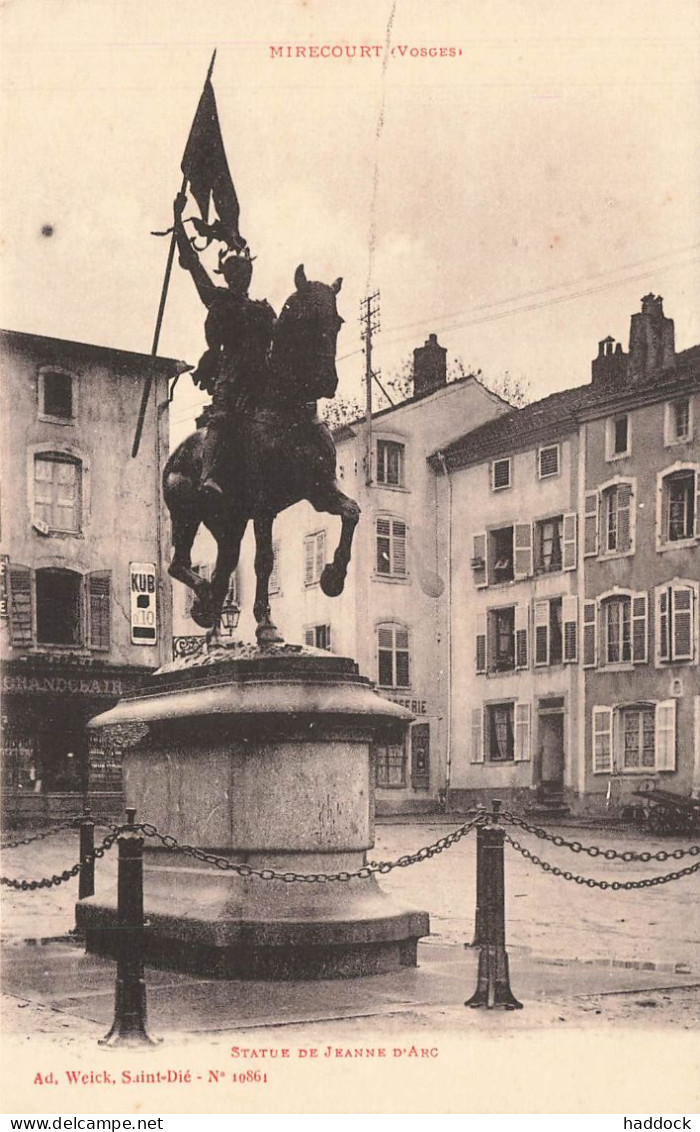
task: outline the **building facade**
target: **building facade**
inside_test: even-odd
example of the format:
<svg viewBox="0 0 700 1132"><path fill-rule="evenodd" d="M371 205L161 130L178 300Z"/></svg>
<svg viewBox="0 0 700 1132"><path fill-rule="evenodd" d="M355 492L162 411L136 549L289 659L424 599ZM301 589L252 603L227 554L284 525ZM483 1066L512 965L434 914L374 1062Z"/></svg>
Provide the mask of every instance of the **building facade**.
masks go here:
<svg viewBox="0 0 700 1132"><path fill-rule="evenodd" d="M700 445L698 439L700 347L676 354L673 329L658 297L649 294L632 320L628 353L610 337L600 342L589 385L559 393L482 426L431 457L432 466L445 472L438 496L441 528L448 543L453 587L451 599L450 794L453 804L486 801L493 793L547 812L564 808L618 814L641 802L636 792L646 779L686 796L700 787L700 627L698 623Z"/></svg>
<svg viewBox="0 0 700 1132"><path fill-rule="evenodd" d="M440 445L449 443L468 428L511 408L472 377L447 383L446 351L433 335L414 352L414 396L401 404L344 426L334 433L341 490L359 502L362 513L355 535L351 562L343 595L329 599L319 588L324 563L331 560L340 534L340 520L301 503L276 517L273 535L276 562L270 584L272 617L287 640L353 657L382 694L407 707L416 716L407 741L383 746L375 751L378 810L385 811L435 808L444 790L449 749L446 714L448 671L445 644L449 630L447 565L440 542L437 509L438 473L427 463L427 456ZM246 534L232 593L242 608L237 637L254 640L253 599L255 584L251 531ZM179 585L174 599L176 648L181 652L196 645L196 627L185 618L191 601ZM210 570L214 552L211 540L200 534L192 560L204 571Z"/></svg>
<svg viewBox="0 0 700 1132"><path fill-rule="evenodd" d="M0 657L2 664L2 770L4 819L15 826L75 811L76 800L88 790L94 797L121 793L120 752L88 749L87 720L115 703L126 687L171 656L171 593L163 556L165 522L159 480L168 449L168 383L185 368L181 363L80 343L3 330L0 334L3 397L2 446ZM144 380L152 376L152 393L138 457L131 459L131 446Z"/></svg>

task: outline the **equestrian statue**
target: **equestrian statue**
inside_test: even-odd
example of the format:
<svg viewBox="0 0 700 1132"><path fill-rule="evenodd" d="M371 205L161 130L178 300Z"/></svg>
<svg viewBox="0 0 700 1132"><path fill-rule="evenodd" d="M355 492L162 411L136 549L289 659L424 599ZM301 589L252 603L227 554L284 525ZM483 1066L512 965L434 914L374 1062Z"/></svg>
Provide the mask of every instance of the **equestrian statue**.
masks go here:
<svg viewBox="0 0 700 1132"><path fill-rule="evenodd" d="M186 198L180 193L174 202L175 232L181 265L189 271L206 310L205 331L207 348L192 376L196 384L212 395L212 403L205 411L206 426L184 440L168 459L163 475L163 495L171 516L174 553L168 573L194 590L192 620L216 635L231 575L238 564L241 542L249 521L254 525L256 589L254 608L257 642L263 646L283 641L270 616L269 581L273 566L272 528L275 515L305 498L317 511L341 516L341 537L332 561L325 566L319 583L325 595L336 596L342 593L360 508L339 489L336 477L336 452L330 432L316 414L316 399L333 397L338 384L335 362L337 334L343 322L335 306L342 279L329 285L307 280L302 264L294 275L295 289L277 319L268 303L248 298L253 262L248 250L219 253L219 272L227 286L217 286L211 279L184 230L182 215ZM192 570L191 549L201 523L211 532L217 544L217 558L210 582Z"/></svg>

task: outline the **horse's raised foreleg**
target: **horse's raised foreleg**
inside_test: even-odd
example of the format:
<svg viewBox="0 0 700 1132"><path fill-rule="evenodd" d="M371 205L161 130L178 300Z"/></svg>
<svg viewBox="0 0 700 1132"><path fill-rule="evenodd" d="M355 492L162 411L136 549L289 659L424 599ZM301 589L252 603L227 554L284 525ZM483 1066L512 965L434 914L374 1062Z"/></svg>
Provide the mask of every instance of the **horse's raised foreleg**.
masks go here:
<svg viewBox="0 0 700 1132"><path fill-rule="evenodd" d="M342 593L351 556L353 537L360 515L360 508L356 501L346 495L334 484L332 490L309 500L317 511L340 515L342 524L341 529L341 536L332 561L325 566L321 575L320 584L322 590L327 596L334 597Z"/></svg>
<svg viewBox="0 0 700 1132"><path fill-rule="evenodd" d="M272 621L269 600L269 581L274 564L272 537L273 516L254 519L254 526L256 546L255 558L256 592L254 607L254 615L257 623L256 636L259 644L263 646L283 642L283 638Z"/></svg>

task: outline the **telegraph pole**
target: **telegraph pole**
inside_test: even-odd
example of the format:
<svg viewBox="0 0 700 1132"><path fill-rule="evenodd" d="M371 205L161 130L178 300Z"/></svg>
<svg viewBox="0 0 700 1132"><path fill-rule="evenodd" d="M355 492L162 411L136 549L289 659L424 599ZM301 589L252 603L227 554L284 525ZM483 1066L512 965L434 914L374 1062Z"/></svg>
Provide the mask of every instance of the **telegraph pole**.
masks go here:
<svg viewBox="0 0 700 1132"><path fill-rule="evenodd" d="M373 334L378 332L380 328L379 315L379 306L380 292L376 291L361 301L361 314L360 321L362 325L361 337L364 342L365 362L366 422L366 454L365 458L366 484L371 485L373 478L372 442L372 381L376 376L373 371L372 364L372 348Z"/></svg>

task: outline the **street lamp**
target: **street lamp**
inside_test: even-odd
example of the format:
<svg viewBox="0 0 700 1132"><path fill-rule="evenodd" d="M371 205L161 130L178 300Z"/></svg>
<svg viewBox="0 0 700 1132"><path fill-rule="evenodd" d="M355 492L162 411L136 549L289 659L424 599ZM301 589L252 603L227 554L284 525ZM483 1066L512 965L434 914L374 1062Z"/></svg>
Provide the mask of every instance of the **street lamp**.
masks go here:
<svg viewBox="0 0 700 1132"><path fill-rule="evenodd" d="M240 615L240 607L235 600L227 598L221 610L221 630L224 635L231 636L238 626Z"/></svg>

